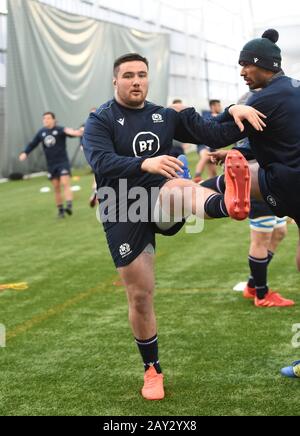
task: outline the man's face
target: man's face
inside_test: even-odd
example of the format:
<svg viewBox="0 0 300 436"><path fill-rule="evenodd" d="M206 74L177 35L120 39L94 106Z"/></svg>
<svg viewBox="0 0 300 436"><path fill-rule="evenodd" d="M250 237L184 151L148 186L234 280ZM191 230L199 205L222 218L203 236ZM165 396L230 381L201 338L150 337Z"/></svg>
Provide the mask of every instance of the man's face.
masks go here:
<svg viewBox="0 0 300 436"><path fill-rule="evenodd" d="M43 117L43 126L48 129L52 129L55 125L56 124L56 120L50 115L46 115L44 116Z"/></svg>
<svg viewBox="0 0 300 436"><path fill-rule="evenodd" d="M274 76L274 73L266 70L257 66L245 63L242 63L242 67L241 74L250 90L255 90L259 88L264 88L267 84L270 79L270 78Z"/></svg>
<svg viewBox="0 0 300 436"><path fill-rule="evenodd" d="M114 84L117 100L118 101L125 106L136 108L142 108L147 97L149 86L148 69L146 63L139 61L132 61L121 64L114 79Z"/></svg>
<svg viewBox="0 0 300 436"><path fill-rule="evenodd" d="M211 105L211 112L214 114L221 114L223 112L221 103L213 103L215 104Z"/></svg>

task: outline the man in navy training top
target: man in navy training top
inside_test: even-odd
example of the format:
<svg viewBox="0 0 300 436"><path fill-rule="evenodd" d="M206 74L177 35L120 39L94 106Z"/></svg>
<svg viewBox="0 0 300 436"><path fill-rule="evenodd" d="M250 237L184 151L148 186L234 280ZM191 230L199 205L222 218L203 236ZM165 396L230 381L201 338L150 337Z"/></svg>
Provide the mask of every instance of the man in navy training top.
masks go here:
<svg viewBox="0 0 300 436"><path fill-rule="evenodd" d="M267 127L261 135L252 132L248 134L251 147L258 164L250 166L252 181L252 196L258 200L264 200L270 207L275 215L279 217L289 216L294 219L298 226L300 238L300 126L299 118L300 108L300 81L285 76L281 66L282 60L281 51L277 44L279 37L277 30L271 29L265 32L262 37L253 40L246 44L240 55L239 63L242 67L241 75L251 90L262 89L249 100L248 104L267 115ZM300 362L296 361L292 366L282 369L282 375L289 377L300 377ZM297 247L297 267L300 272L300 240ZM258 263L264 259L257 259Z"/></svg>
<svg viewBox="0 0 300 436"><path fill-rule="evenodd" d="M19 158L22 162L26 160L29 154L42 143L47 163L48 171L48 176L53 185L55 194L55 199L58 210L58 218L65 218L65 211L68 215L72 215L73 211L73 194L71 190L71 183L70 181L71 169L66 147L66 137L81 137L83 133L81 130L75 130L71 128L65 128L56 125L56 118L53 112L46 112L43 116L43 128L39 130L31 142L27 146ZM63 186L66 203L66 209L64 206L61 191L61 186Z"/></svg>
<svg viewBox="0 0 300 436"><path fill-rule="evenodd" d="M295 305L294 301L283 297L278 292L274 292L269 288L267 279L268 275L268 268L273 258L278 245L285 237L287 233L287 217L280 218L275 216L269 205L264 201L257 200L252 198L250 214L251 241L249 257L249 263L251 274L244 290L244 297L253 300L256 307L270 308L277 307L289 307ZM257 162L251 148L248 137L236 144L234 148L241 152L250 164ZM223 192L224 183L224 179L221 175L219 178L208 180L202 183L202 186L211 189L217 189L218 193ZM224 163L229 150L219 150L209 154L210 158L217 163ZM249 92L240 99L238 104L246 104L253 95L261 90L257 90Z"/></svg>
<svg viewBox="0 0 300 436"><path fill-rule="evenodd" d="M153 301L155 282L154 270L155 234L159 233L169 236L176 234L184 225L184 218L191 214L207 218L222 218L230 216L235 219L241 220L248 217L250 206L249 171L247 162L239 152L233 151L228 156L226 174L227 188L225 196L203 188L189 180L183 180L184 162L168 155L174 139L181 142L213 144L222 147L240 139L250 131L256 129L262 131L265 125L261 118L262 114L252 108L244 106L234 106L218 120L204 121L191 107L179 113L172 109L159 106L146 101L149 85L147 59L137 54L130 54L123 56L115 61L113 82L115 90L115 98L100 107L95 114L91 114L85 126L83 145L86 157L95 174L99 193L102 218L106 208L105 190L112 189L117 199L117 205L113 209L117 218L109 219L103 223L112 257L126 288L129 305L129 317L131 326L145 366L144 386L142 390L143 397L148 400L160 400L164 398L163 377L158 357L157 327ZM149 210L149 220L134 222L121 216L124 209L128 211L133 203L128 197L128 192L133 188L142 188L149 193L154 188L160 190L152 206L148 202L141 208L144 212ZM185 202L180 217L175 219L173 207L178 197ZM165 211L166 198L171 199L171 210ZM253 126L248 125L246 130L242 122L246 118ZM231 115L235 118L237 125L232 121ZM155 215L155 223L151 218ZM191 195L186 195L187 189Z"/></svg>
<svg viewBox="0 0 300 436"><path fill-rule="evenodd" d="M251 149L258 163L249 166L252 178L251 189L252 198L265 201L272 210L275 216L282 217L288 216L294 219L298 225L300 237L300 125L299 119L300 107L300 82L285 75L281 67L281 50L276 44L279 38L277 30L270 29L263 34L262 38L255 39L246 44L240 55L241 75L251 90L262 89L254 94L246 103L262 112L267 116L265 130L259 134L253 130L248 135ZM300 243L299 241L297 255L297 265L300 272ZM227 188L219 179L217 183L223 187L222 192ZM189 128L194 128L196 123L194 119ZM219 192L211 182L209 186Z"/></svg>

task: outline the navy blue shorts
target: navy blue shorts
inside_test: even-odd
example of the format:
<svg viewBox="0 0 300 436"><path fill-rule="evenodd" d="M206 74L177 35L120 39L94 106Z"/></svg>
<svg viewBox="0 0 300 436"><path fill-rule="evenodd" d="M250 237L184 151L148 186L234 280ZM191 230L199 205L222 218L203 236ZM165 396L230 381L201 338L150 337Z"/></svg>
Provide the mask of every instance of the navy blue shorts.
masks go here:
<svg viewBox="0 0 300 436"><path fill-rule="evenodd" d="M48 176L49 180L58 179L59 179L64 176L71 176L71 170L70 163L68 162L62 162L62 163L48 167Z"/></svg>
<svg viewBox="0 0 300 436"><path fill-rule="evenodd" d="M265 201L276 216L281 217L287 216L293 218L300 229L300 170L287 167L281 164L270 164L267 170L260 168L259 173L259 184L262 195Z"/></svg>
<svg viewBox="0 0 300 436"><path fill-rule="evenodd" d="M251 208L250 212L249 217L251 220L266 216L274 216L274 212L273 211L264 201L260 201L253 199L251 201Z"/></svg>
<svg viewBox="0 0 300 436"><path fill-rule="evenodd" d="M105 226L106 237L111 254L116 267L118 268L127 266L133 262L145 249L150 243L155 250L156 244L155 234L161 234L165 236L173 236L181 230L185 224L185 220L174 225L169 231L161 231L154 223L142 223L144 222L133 223L129 222L125 223L116 223L109 226Z"/></svg>
<svg viewBox="0 0 300 436"><path fill-rule="evenodd" d="M185 224L185 220L179 223L176 223L171 229L164 231L160 230L153 221L154 221L153 216L152 204L155 205L157 201L157 197L145 207L148 207L148 222L134 222L128 221L124 223L122 222L116 222L114 223L108 222L103 225L111 255L117 269L118 268L125 267L131 264L139 255L145 251L146 248L150 243L154 249L156 248L156 234L161 234L165 236L173 236L181 230ZM159 190L167 183L168 179L163 179L158 186Z"/></svg>

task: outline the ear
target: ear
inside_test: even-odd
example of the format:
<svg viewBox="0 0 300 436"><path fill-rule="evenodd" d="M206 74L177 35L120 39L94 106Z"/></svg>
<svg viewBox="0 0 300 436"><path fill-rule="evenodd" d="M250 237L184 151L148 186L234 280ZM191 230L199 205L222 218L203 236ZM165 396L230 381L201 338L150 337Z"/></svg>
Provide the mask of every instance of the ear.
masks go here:
<svg viewBox="0 0 300 436"><path fill-rule="evenodd" d="M117 81L114 77L113 82L113 83L114 88L117 84Z"/></svg>

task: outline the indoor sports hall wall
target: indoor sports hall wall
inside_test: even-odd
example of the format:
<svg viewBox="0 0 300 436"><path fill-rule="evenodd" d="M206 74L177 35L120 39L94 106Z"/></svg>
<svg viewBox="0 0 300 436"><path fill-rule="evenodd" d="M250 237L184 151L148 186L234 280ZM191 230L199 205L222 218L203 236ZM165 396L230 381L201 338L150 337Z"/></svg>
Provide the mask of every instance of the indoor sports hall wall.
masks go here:
<svg viewBox="0 0 300 436"><path fill-rule="evenodd" d="M159 78L152 81L149 99L161 104L166 104L168 92L169 54L169 35L161 33L146 33L110 23L70 14L33 0L8 0L8 33L6 130L8 140L0 150L0 178L16 171L36 172L45 168L41 150L37 150L27 165L19 164L17 156L41 125L41 114L47 110L54 111L60 124L70 127L79 127L85 120L91 107L98 106L112 97L113 93L112 83L112 66L115 58L127 52L139 52L148 57L151 65L151 77ZM72 139L70 158L78 145L78 141Z"/></svg>

